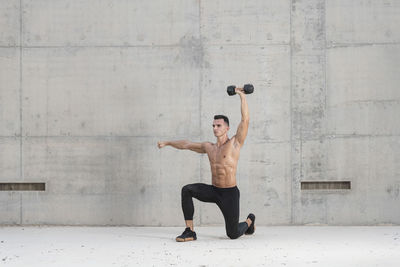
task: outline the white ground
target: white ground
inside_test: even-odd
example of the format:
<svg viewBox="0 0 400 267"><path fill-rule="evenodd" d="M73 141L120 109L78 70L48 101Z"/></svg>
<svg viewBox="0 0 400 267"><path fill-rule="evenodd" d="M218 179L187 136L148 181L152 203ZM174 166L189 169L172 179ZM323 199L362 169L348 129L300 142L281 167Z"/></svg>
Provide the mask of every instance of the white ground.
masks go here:
<svg viewBox="0 0 400 267"><path fill-rule="evenodd" d="M365 266L400 267L400 226L364 227L294 226L280 227L258 227L254 236L244 236L232 241L226 237L224 227L220 227L199 227L195 229L198 237L197 241L182 243L175 242L174 238L184 230L183 228L169 227L0 227L0 266L69 266L207 266L333 266L337 267L352 266Z"/></svg>

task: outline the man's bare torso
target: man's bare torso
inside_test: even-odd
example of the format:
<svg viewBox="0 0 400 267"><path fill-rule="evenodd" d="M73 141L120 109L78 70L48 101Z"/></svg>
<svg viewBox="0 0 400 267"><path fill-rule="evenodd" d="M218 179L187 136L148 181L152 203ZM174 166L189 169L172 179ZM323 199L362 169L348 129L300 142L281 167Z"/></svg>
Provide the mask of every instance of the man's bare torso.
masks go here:
<svg viewBox="0 0 400 267"><path fill-rule="evenodd" d="M206 152L209 158L212 175L212 184L217 187L223 188L227 188L236 186L236 175L237 163L239 158L240 150L240 145L235 143L235 137L230 138L227 142L219 147L215 144L211 143L207 143L206 148Z"/></svg>

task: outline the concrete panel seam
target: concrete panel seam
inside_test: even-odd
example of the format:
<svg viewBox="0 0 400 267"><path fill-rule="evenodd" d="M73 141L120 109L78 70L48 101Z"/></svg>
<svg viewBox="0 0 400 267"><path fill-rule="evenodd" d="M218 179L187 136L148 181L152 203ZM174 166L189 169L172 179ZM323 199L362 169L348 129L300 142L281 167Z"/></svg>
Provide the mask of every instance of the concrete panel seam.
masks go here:
<svg viewBox="0 0 400 267"><path fill-rule="evenodd" d="M142 135L113 135L25 135L22 137L29 138L62 138L60 139L69 138L100 138L98 139L105 138L113 139L126 138L154 138L158 139L169 138L184 139L188 137L186 136L175 135L173 136L149 135L144 136ZM11 138L16 137L14 136L0 136L0 137ZM276 142L270 142L273 143L280 143L280 142L284 143L286 141L278 141Z"/></svg>
<svg viewBox="0 0 400 267"><path fill-rule="evenodd" d="M23 100L22 91L22 74L23 76L22 69L22 36L23 32L22 25L22 0L19 1L20 29L20 36L19 49L20 53L19 57L19 76L20 74L19 81L20 82L19 86L20 96L19 94L20 110L20 179L24 181L23 172L23 140L22 135L23 129L23 125L22 98ZM23 218L22 209L22 194L20 194L20 224L21 226L23 221L22 216Z"/></svg>
<svg viewBox="0 0 400 267"><path fill-rule="evenodd" d="M180 44L164 45L54 45L44 46L46 45L38 46L33 46L18 44L20 45L0 45L0 48L14 48L18 47L29 48L35 49L33 48L160 48L167 47L165 48L176 47L180 47ZM374 43L334 43L326 44L324 47L330 49L344 47L351 47L374 46L380 46L399 45L400 42L378 42ZM230 43L207 43L207 47L222 46L230 47L245 46L255 47L266 46L291 46L291 43L267 43L263 44L245 43L234 44ZM297 54L297 56L301 56L303 54ZM303 55L309 55L308 53Z"/></svg>
<svg viewBox="0 0 400 267"><path fill-rule="evenodd" d="M224 46L229 47L246 46L252 47L269 46L291 46L291 44L289 43L269 43L261 44L263 43L258 44L252 43L240 43L236 44L230 43L207 43L208 48L209 47L213 47Z"/></svg>
<svg viewBox="0 0 400 267"><path fill-rule="evenodd" d="M202 122L201 118L202 112L202 96L201 92L202 92L201 88L203 79L202 80L203 72L204 60L204 56L200 59L203 61L200 63L199 72L199 80L198 84L199 100L199 136L200 139L202 136L202 130L201 132L202 126ZM199 23L198 28L198 34L199 38L200 48L202 50L203 56L204 54L204 48L202 40L201 23L201 0L199 0L198 3L198 14L199 18L198 19ZM199 165L199 177L200 181L201 181L203 173L202 172L202 157L199 157L198 163ZM199 210L199 221L200 219L199 225L203 224L202 212L200 208Z"/></svg>
<svg viewBox="0 0 400 267"><path fill-rule="evenodd" d="M324 115L326 119L327 115L326 114L328 102L327 96L328 96L327 88L328 90L327 83L327 37L326 20L327 16L326 12L327 8L327 0L324 0L324 14L323 18L324 40L324 46L323 44L324 50L324 67L323 65L324 71L323 70L324 80L323 82L324 86ZM325 221L324 223L327 223L328 219L328 215L327 208L328 210L327 201L325 201L325 211L324 215ZM323 132L327 131L323 128Z"/></svg>
<svg viewBox="0 0 400 267"><path fill-rule="evenodd" d="M150 138L159 139L166 139L171 138L178 139L182 139L189 138L186 136L175 135L173 136L155 136L151 135L145 136L137 136L131 135L133 136L105 135L58 135L54 136L50 135L25 135L22 137L27 138L52 138L56 139L56 138L60 139L73 138L87 138L110 139L133 138L147 138L152 139ZM280 144L289 143L292 141L290 140L275 140L277 141L269 140L249 140L251 139L247 140L246 141L247 144ZM0 136L0 138L15 138L15 136ZM202 141L199 137L198 141Z"/></svg>
<svg viewBox="0 0 400 267"><path fill-rule="evenodd" d="M339 48L346 47L355 47L372 46L382 46L399 45L400 43L400 42L385 42L367 43L333 43L331 42L330 44L326 45L326 48L329 49Z"/></svg>
<svg viewBox="0 0 400 267"><path fill-rule="evenodd" d="M329 139L340 139L357 138L379 138L396 137L400 137L400 135L381 134L336 134L334 135L325 135L324 138ZM318 140L320 139L315 139Z"/></svg>
<svg viewBox="0 0 400 267"><path fill-rule="evenodd" d="M47 48L45 49L54 48L164 48L179 47L182 45L178 44L175 44L171 45L53 45L45 46L47 45L35 46L23 45L23 48L31 49L40 48Z"/></svg>
<svg viewBox="0 0 400 267"><path fill-rule="evenodd" d="M20 47L20 45L0 45L0 48L16 48Z"/></svg>
<svg viewBox="0 0 400 267"><path fill-rule="evenodd" d="M33 46L25 45L19 44L21 45L0 45L0 48L14 48L21 47L29 49L30 48L34 49L35 48L91 48L165 48L180 47L180 44L164 45L51 45L47 46L43 45L39 46ZM260 43L261 44L247 43L240 44L224 43L207 43L207 47L213 47L224 46L228 47L243 46L255 47L272 46L270 47L279 46L290 46L290 43L268 43L264 44Z"/></svg>
<svg viewBox="0 0 400 267"><path fill-rule="evenodd" d="M45 49L52 48L164 48L181 47L181 44L161 45L53 45L45 46L47 45L35 46L24 45L20 45L12 46L0 46L5 48L16 47L31 48L31 49L40 48L47 48ZM242 43L235 44L229 43L207 43L208 47L220 46L233 47L248 46L252 47L269 46L290 46L290 43L278 43L274 44L264 43L266 44Z"/></svg>
<svg viewBox="0 0 400 267"><path fill-rule="evenodd" d="M332 104L331 103L330 108L335 107L340 107L344 105L353 104L384 104L398 104L400 103L400 99L366 99L364 100L356 100L344 101L337 104Z"/></svg>
<svg viewBox="0 0 400 267"><path fill-rule="evenodd" d="M373 135L367 135L369 134L364 135L356 134L358 135L350 134L336 134L334 135L326 135L316 138L303 138L303 141L320 141L336 139L336 140L343 139L348 139L355 138L353 139L368 138L400 138L400 135L385 135L379 134L381 135L377 135L371 134ZM295 138L294 141L300 141L300 138Z"/></svg>
<svg viewBox="0 0 400 267"><path fill-rule="evenodd" d="M323 25L324 31L324 60L325 58L324 65L324 101L325 101L324 105L325 113L327 109L327 69L327 67L326 69L327 63L327 52L326 54L327 48L327 39L326 20L326 5L327 7L326 0L324 2L324 22L323 20L324 26ZM326 113L325 114L326 117Z"/></svg>
<svg viewBox="0 0 400 267"><path fill-rule="evenodd" d="M290 131L290 161L289 159L291 171L290 184L290 202L289 202L291 206L290 209L291 214L290 215L290 224L293 224L294 220L294 216L293 193L293 188L294 184L293 179L294 179L293 156L293 126L294 128L293 121L293 103L292 105L293 97L293 46L292 29L293 31L292 24L292 18L293 0L291 0L289 6L290 10L289 11L290 15L289 20L289 25L290 55L290 105L290 126L291 124Z"/></svg>

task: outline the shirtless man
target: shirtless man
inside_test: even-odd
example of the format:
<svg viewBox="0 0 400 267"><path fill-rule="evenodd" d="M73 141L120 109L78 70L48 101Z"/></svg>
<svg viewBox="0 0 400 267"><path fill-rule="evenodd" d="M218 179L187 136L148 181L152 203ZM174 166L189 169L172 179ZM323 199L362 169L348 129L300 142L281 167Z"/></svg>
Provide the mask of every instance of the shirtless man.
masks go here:
<svg viewBox="0 0 400 267"><path fill-rule="evenodd" d="M217 139L216 143L207 142L197 143L184 140L180 141L170 141L158 142L158 147L171 146L177 149L188 149L200 153L207 153L211 167L212 177L212 185L198 183L185 185L182 189L182 206L186 227L185 231L175 239L180 242L196 240L197 238L193 228L193 213L194 215L193 197L201 201L206 202L216 203L222 212L225 220L226 233L229 238L235 239L244 234L253 234L255 229L255 216L250 213L245 222L239 223L239 201L240 193L236 181L236 172L240 149L243 145L248 132L249 120L248 106L244 92L242 88L236 88L235 91L241 98L241 110L242 118L237 130L237 134L230 139L227 134L229 127L229 119L223 115L215 115L213 123L213 128L214 134Z"/></svg>

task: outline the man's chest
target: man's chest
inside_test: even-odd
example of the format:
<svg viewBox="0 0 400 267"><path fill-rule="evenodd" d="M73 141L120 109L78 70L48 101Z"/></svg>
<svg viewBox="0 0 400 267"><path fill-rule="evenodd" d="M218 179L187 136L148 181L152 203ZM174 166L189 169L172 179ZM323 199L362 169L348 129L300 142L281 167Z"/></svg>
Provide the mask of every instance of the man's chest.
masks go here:
<svg viewBox="0 0 400 267"><path fill-rule="evenodd" d="M223 146L219 148L215 146L207 153L209 158L210 162L215 163L219 163L228 162L236 159L238 154L233 147L229 146Z"/></svg>

